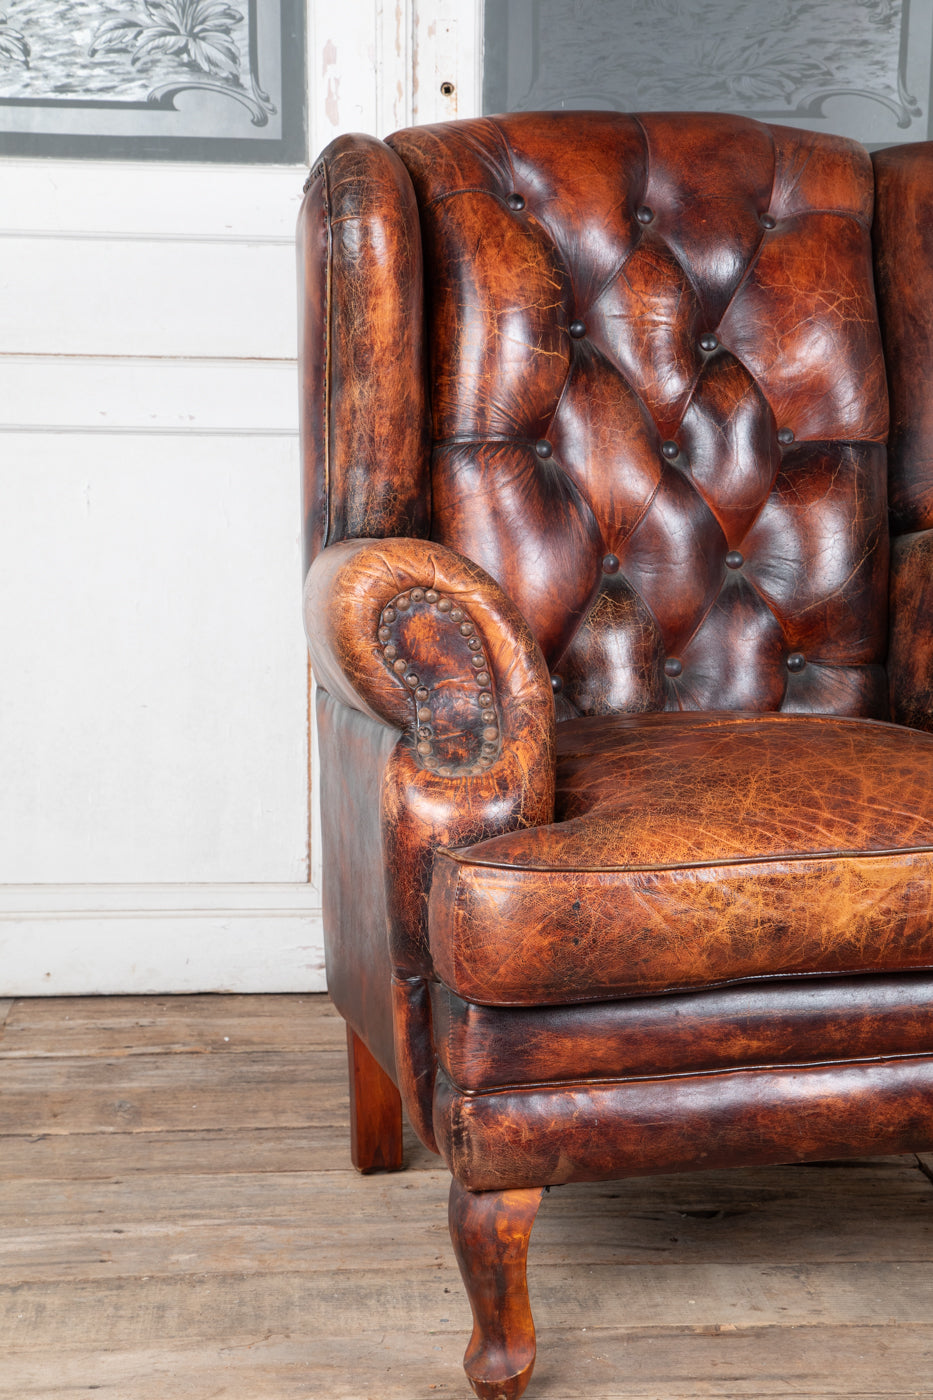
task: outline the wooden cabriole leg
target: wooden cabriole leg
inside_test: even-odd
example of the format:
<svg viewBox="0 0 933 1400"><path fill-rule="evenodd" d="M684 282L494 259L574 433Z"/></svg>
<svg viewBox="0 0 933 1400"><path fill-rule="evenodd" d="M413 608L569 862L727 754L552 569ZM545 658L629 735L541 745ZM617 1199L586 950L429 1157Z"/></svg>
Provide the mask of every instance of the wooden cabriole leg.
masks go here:
<svg viewBox="0 0 933 1400"><path fill-rule="evenodd" d="M526 1264L529 1240L544 1188L472 1193L454 1179L451 1186L449 1216L451 1238L473 1313L475 1327L464 1357L464 1368L475 1394L483 1400L515 1400L523 1393L531 1377L535 1358L535 1334L527 1287Z"/></svg>
<svg viewBox="0 0 933 1400"><path fill-rule="evenodd" d="M399 1170L403 1165L402 1105L398 1090L360 1038L347 1026L348 1058L350 1093L351 1158L353 1165L362 1173Z"/></svg>

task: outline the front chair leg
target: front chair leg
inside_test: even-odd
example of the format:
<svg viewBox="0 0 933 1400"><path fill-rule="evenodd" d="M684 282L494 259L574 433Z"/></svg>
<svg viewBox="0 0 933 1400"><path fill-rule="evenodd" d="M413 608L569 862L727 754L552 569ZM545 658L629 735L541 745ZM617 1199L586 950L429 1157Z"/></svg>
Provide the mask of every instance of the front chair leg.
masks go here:
<svg viewBox="0 0 933 1400"><path fill-rule="evenodd" d="M398 1090L364 1043L347 1025L347 1038L350 1099L351 1161L361 1173L399 1170L403 1165L403 1124L401 1099Z"/></svg>
<svg viewBox="0 0 933 1400"><path fill-rule="evenodd" d="M531 1377L535 1358L535 1330L527 1291L526 1264L529 1240L544 1188L472 1193L454 1179L450 1188L449 1217L451 1238L473 1313L474 1330L464 1357L464 1368L475 1394L483 1400L515 1400L523 1393Z"/></svg>

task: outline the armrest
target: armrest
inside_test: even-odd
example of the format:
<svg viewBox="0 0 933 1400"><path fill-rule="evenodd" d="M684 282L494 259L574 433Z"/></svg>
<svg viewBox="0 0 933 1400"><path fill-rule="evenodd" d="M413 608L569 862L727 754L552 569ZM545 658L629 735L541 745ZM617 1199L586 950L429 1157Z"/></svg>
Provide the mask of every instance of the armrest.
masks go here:
<svg viewBox="0 0 933 1400"><path fill-rule="evenodd" d="M933 730L933 529L900 536L892 542L888 672L892 718L899 723L926 730Z"/></svg>
<svg viewBox="0 0 933 1400"><path fill-rule="evenodd" d="M309 571L305 588L305 622L315 675L320 685L339 699L409 735L412 767L438 779L503 778L509 771L520 787L553 794L554 709L549 676L543 657L524 619L492 578L474 564L445 547L421 539L348 540L323 550ZM549 821L553 797L535 809Z"/></svg>

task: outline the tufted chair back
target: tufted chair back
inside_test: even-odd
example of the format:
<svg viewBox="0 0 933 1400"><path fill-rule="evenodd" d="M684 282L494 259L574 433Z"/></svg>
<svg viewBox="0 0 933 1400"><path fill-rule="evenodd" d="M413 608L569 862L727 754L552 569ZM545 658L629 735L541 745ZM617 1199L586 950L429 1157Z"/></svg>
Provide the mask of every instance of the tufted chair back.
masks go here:
<svg viewBox="0 0 933 1400"><path fill-rule="evenodd" d="M868 155L843 140L718 116L589 114L572 118L535 114L403 133L390 142L412 174L425 244L433 431L431 536L486 566L524 613L574 710L753 709L884 716L887 566L885 474L886 390L871 271L872 171Z"/></svg>
<svg viewBox="0 0 933 1400"><path fill-rule="evenodd" d="M363 325L335 327L328 366L330 402L313 432L330 440L330 541L353 535L426 534L485 566L526 616L556 679L563 714L717 708L887 717L887 584L886 471L887 395L871 268L872 168L866 151L843 139L716 115L584 113L519 115L403 131L388 141L402 167L375 140L345 153L353 178L321 191L331 227L394 330L407 323L406 343L393 343L368 312ZM379 211L378 238L359 202L363 158ZM404 441L410 479L385 478ZM308 513L322 519L320 481L309 492ZM341 218L342 189L352 186L357 204ZM358 424L378 423L361 445ZM376 401L359 403L367 382Z"/></svg>

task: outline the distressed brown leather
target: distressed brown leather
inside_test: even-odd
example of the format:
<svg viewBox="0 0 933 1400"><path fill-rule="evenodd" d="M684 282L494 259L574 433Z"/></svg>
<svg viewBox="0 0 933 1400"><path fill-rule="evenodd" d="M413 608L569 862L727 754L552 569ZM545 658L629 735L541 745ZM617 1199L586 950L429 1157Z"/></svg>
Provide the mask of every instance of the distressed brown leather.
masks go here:
<svg viewBox="0 0 933 1400"><path fill-rule="evenodd" d="M439 854L430 896L431 949L436 973L460 996L491 1005L553 1003L660 992L778 975L856 972L933 967L933 737L883 724L830 717L698 715L617 716L560 725L556 823Z"/></svg>
<svg viewBox="0 0 933 1400"><path fill-rule="evenodd" d="M298 228L299 336L302 378L301 415L305 571L320 548L345 538L425 533L430 501L427 461L428 420L424 368L423 291L418 212L405 168L383 143L367 136L335 140L307 182Z"/></svg>
<svg viewBox="0 0 933 1400"><path fill-rule="evenodd" d="M463 1001L440 982L432 984L433 1030L439 1063L451 1085L467 1094L496 1089L567 1082L652 1078L693 1072L933 1053L933 975L921 974L769 981L673 996L643 997L600 1003L512 1008L490 1007Z"/></svg>
<svg viewBox="0 0 933 1400"><path fill-rule="evenodd" d="M527 113L335 142L314 169L300 225L302 394L307 574L305 616L323 719L325 940L337 1004L399 1085L414 1124L470 1190L518 1188L573 1179L931 1146L932 1047L927 1033L933 961L933 739L902 725L933 729L931 382L933 378L933 146L869 155L854 142L715 114Z"/></svg>
<svg viewBox="0 0 933 1400"><path fill-rule="evenodd" d="M767 1068L606 1084L519 1089L470 1096L462 1095L439 1072L435 1103L436 1139L451 1170L470 1191L497 1190L693 1170L854 1157L930 1149L933 1144L933 1055L893 1059L841 1062L797 1068Z"/></svg>
<svg viewBox="0 0 933 1400"><path fill-rule="evenodd" d="M901 723L933 729L933 498L933 323L929 312L933 301L933 143L921 143L877 152L873 157L876 181L876 204L874 232L877 283L891 398L891 430L889 446L889 501L893 540L889 669L892 716Z"/></svg>
<svg viewBox="0 0 933 1400"><path fill-rule="evenodd" d="M713 115L545 113L411 129L389 139L411 174L421 212L428 300L434 433L431 535L485 566L518 605L577 711L736 708L886 715L885 384L871 273L872 176L869 158L855 143ZM804 655L804 671L787 671L787 657Z"/></svg>

